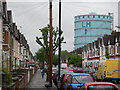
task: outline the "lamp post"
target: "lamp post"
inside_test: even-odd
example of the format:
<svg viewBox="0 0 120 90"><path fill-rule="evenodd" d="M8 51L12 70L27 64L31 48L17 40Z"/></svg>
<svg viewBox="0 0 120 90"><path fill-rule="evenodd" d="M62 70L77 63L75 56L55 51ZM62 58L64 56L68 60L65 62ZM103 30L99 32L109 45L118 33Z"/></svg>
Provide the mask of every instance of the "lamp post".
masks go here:
<svg viewBox="0 0 120 90"><path fill-rule="evenodd" d="M61 39L60 41L61 35L61 0L59 0L59 47L58 60L58 70L59 78L57 79L60 79L60 74L61 62Z"/></svg>

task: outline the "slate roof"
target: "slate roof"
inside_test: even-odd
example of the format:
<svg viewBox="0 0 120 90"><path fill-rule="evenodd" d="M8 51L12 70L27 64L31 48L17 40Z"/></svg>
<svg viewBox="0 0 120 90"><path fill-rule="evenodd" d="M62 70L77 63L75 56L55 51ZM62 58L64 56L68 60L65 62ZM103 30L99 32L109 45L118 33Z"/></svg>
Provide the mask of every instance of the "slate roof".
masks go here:
<svg viewBox="0 0 120 90"><path fill-rule="evenodd" d="M103 42L104 46L108 46L108 42L110 38L110 35L105 35L103 38Z"/></svg>
<svg viewBox="0 0 120 90"><path fill-rule="evenodd" d="M117 32L111 34L109 39L110 41L110 45L115 45L115 33Z"/></svg>

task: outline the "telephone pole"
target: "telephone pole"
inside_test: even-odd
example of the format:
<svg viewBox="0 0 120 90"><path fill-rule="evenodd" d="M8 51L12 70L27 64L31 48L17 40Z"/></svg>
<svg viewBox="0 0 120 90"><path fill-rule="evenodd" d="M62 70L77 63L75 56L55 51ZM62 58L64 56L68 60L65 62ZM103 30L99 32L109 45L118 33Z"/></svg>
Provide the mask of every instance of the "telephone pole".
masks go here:
<svg viewBox="0 0 120 90"><path fill-rule="evenodd" d="M49 83L52 88L52 57L53 53L52 46L52 0L49 1L50 6L49 11L50 9L49 13L50 11L50 27L49 34L50 32L49 43Z"/></svg>

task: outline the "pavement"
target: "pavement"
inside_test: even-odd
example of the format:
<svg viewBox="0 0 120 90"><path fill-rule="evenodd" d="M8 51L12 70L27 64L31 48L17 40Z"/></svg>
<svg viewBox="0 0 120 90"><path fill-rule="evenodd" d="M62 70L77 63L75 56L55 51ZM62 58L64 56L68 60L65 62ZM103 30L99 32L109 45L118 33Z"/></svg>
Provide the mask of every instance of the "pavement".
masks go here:
<svg viewBox="0 0 120 90"><path fill-rule="evenodd" d="M26 87L25 90L31 90L35 89L44 90L57 90L56 86L55 86L53 82L52 87L46 88L45 85L46 84L49 82L46 82L46 74L45 74L43 79L40 71L40 68L33 77L32 79Z"/></svg>
<svg viewBox="0 0 120 90"><path fill-rule="evenodd" d="M28 84L25 89L26 90L35 90L33 89L37 90L35 89L42 90L57 90L56 86L55 86L53 82L52 87L48 88L45 87L45 84L49 83L47 82L46 81L46 75L45 73L43 80L42 77L40 70L38 70L35 75L34 75L32 79ZM119 88L120 88L120 84L116 84Z"/></svg>

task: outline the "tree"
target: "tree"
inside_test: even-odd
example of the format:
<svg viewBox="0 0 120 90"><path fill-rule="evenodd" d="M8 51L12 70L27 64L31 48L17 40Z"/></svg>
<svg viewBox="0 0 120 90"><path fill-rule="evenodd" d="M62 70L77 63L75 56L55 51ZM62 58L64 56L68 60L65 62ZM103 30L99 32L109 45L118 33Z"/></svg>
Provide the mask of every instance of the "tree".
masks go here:
<svg viewBox="0 0 120 90"><path fill-rule="evenodd" d="M61 51L61 60L66 60L68 56L68 53L66 49L65 51ZM55 66L58 65L58 55L53 55L53 63Z"/></svg>
<svg viewBox="0 0 120 90"><path fill-rule="evenodd" d="M47 63L50 63L48 62L49 58L49 35L50 37L49 33L50 27L48 24L47 26L41 29L39 29L42 34L42 36L40 37L36 37L36 41L41 47L42 45L42 47L44 50L47 57L47 61L46 59ZM59 48L59 33L58 29L54 30L56 29L52 28L52 38L53 42L52 43L53 55L55 55L55 51L56 53L58 46ZM64 43L63 40L64 42L64 37L62 35L63 31L61 29L60 35L61 33L60 44ZM48 72L47 74L47 81L48 79Z"/></svg>
<svg viewBox="0 0 120 90"><path fill-rule="evenodd" d="M68 58L68 51L66 49L65 51L61 51L61 61L62 59L65 63Z"/></svg>
<svg viewBox="0 0 120 90"><path fill-rule="evenodd" d="M73 65L78 67L82 67L82 60L81 56L73 54L69 54L68 57L68 64L73 64Z"/></svg>
<svg viewBox="0 0 120 90"><path fill-rule="evenodd" d="M58 55L53 55L53 63L55 66L58 65Z"/></svg>
<svg viewBox="0 0 120 90"><path fill-rule="evenodd" d="M47 26L41 29L39 29L42 34L42 36L40 37L36 37L36 41L41 47L42 45L42 49L43 48L45 52L47 57L47 61L48 61L49 51L49 31L50 27L48 24ZM56 51L57 51L59 44L59 40L58 35L59 37L59 32L57 28L55 31L54 27L52 31L53 37L53 54L54 56ZM61 36L60 40L60 44L64 43L63 40L64 42L64 38L65 37ZM61 33L60 33L62 36L63 31L61 29Z"/></svg>
<svg viewBox="0 0 120 90"><path fill-rule="evenodd" d="M47 61L47 57L44 49L42 48L40 48L35 54L36 61L39 61L37 62L42 63L42 68L44 68L44 61Z"/></svg>

